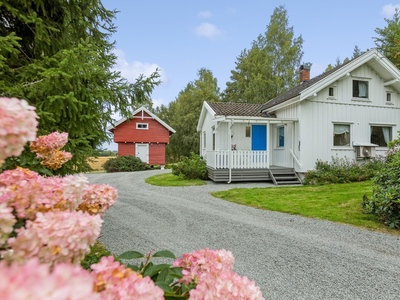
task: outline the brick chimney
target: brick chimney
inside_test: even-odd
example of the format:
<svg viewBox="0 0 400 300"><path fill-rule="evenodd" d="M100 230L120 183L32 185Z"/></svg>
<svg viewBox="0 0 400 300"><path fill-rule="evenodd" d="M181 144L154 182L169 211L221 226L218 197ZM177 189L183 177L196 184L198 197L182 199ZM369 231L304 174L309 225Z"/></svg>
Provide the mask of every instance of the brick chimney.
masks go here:
<svg viewBox="0 0 400 300"><path fill-rule="evenodd" d="M302 63L304 64L300 66L300 83L310 80L310 71L312 64L310 63Z"/></svg>

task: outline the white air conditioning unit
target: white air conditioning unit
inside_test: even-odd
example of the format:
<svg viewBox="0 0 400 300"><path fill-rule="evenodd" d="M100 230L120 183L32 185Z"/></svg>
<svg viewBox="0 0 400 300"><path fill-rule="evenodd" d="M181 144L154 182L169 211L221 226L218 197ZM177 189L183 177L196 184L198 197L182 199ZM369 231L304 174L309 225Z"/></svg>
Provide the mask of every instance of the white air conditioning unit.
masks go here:
<svg viewBox="0 0 400 300"><path fill-rule="evenodd" d="M366 142L354 142L353 145L355 149L356 154L356 158L359 159L368 158L372 158L376 156L375 151L375 147L379 146L378 145Z"/></svg>

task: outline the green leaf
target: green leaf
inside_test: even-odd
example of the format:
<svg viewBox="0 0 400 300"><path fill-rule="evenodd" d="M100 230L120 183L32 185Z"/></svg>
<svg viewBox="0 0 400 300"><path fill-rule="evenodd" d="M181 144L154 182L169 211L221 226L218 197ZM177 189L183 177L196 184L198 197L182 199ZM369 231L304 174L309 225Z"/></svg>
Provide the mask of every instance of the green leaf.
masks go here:
<svg viewBox="0 0 400 300"><path fill-rule="evenodd" d="M139 271L139 267L135 265L129 264L126 265L126 266L136 272Z"/></svg>
<svg viewBox="0 0 400 300"><path fill-rule="evenodd" d="M157 278L157 281L155 282L163 282L165 283L169 273L169 269L170 268L167 267L163 268Z"/></svg>
<svg viewBox="0 0 400 300"><path fill-rule="evenodd" d="M172 293L165 293L164 295L164 299L167 300L174 300L179 299L177 300L182 299L188 299L188 296L184 297L186 296L176 295Z"/></svg>
<svg viewBox="0 0 400 300"><path fill-rule="evenodd" d="M144 271L143 277L147 277L146 276L152 277L163 269L167 267L169 268L171 266L168 264L160 264L158 265L154 265L148 268L146 268L145 273Z"/></svg>
<svg viewBox="0 0 400 300"><path fill-rule="evenodd" d="M171 252L167 250L157 251L154 255L151 256L154 257L163 257L170 258L176 260L176 256Z"/></svg>
<svg viewBox="0 0 400 300"><path fill-rule="evenodd" d="M170 286L163 282L155 282L155 285L161 288L166 292L173 292L172 288Z"/></svg>
<svg viewBox="0 0 400 300"><path fill-rule="evenodd" d="M144 258L145 256L145 255L139 252L135 251L127 251L118 256L117 259L125 259L127 260L139 258Z"/></svg>
<svg viewBox="0 0 400 300"><path fill-rule="evenodd" d="M45 174L49 176L53 176L53 173L49 170L47 168L41 167L37 169L39 170L38 171L41 173Z"/></svg>

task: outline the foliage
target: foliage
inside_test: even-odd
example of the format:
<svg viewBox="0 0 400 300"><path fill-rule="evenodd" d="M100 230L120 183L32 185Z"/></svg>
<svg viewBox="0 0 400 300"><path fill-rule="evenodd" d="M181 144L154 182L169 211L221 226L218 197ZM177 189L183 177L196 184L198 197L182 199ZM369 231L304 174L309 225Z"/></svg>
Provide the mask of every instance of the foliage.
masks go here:
<svg viewBox="0 0 400 300"><path fill-rule="evenodd" d="M112 23L117 12L105 9L100 0L69 1L65 0L7 0L0 2L0 13L2 17L0 24L0 71L0 96L23 98L36 107L36 111L39 116L39 135L45 135L55 131L69 132L70 141L65 150L73 154L73 158L58 171L62 175L90 170L87 159L93 149L110 140L110 136L106 132L107 124L112 123L112 114L118 110L122 116L129 117L132 105L151 101L149 97L155 86L159 84L159 74L155 73L147 78L141 76L133 83L129 82L113 69L117 58L113 51L115 44L109 40L116 28Z"/></svg>
<svg viewBox="0 0 400 300"><path fill-rule="evenodd" d="M91 157L105 157L116 156L118 155L118 151L114 150L114 151L109 150L100 148L98 148L92 151L94 152L91 153Z"/></svg>
<svg viewBox="0 0 400 300"><path fill-rule="evenodd" d="M327 67L324 72L326 72L331 70L334 68L341 66L341 65L346 63L351 60L358 57L359 56L363 53L359 48L357 45L354 46L352 57L349 59L347 56L342 62L339 57L336 58L336 62L334 65L330 64Z"/></svg>
<svg viewBox="0 0 400 300"><path fill-rule="evenodd" d="M111 256L112 254L103 244L98 241L97 241L92 245L90 247L90 252L86 254L84 258L80 263L82 267L86 270L91 270L90 267L93 264L99 263L102 257L105 256Z"/></svg>
<svg viewBox="0 0 400 300"><path fill-rule="evenodd" d="M347 158L332 157L332 161L329 162L318 160L315 165L315 169L305 173L304 184L320 184L341 183L345 183L369 180L375 175L377 171L381 169L383 164L383 158L380 157L371 159L364 163L358 163L354 160L351 160Z"/></svg>
<svg viewBox="0 0 400 300"><path fill-rule="evenodd" d="M118 172L123 172L142 171L147 169L146 165L142 162L140 158L130 155L126 156L119 156L115 158L112 158L108 160L104 163L102 167L106 170L107 173Z"/></svg>
<svg viewBox="0 0 400 300"><path fill-rule="evenodd" d="M172 169L173 164L167 164L163 167L166 169Z"/></svg>
<svg viewBox="0 0 400 300"><path fill-rule="evenodd" d="M235 70L231 70L231 81L227 82L227 86L223 94L223 100L229 102L264 103L274 98L278 95L286 91L290 88L298 84L298 71L303 54L302 48L303 44L303 40L301 35L295 39L293 27L289 27L288 14L284 6L280 6L275 8L268 25L264 34L260 34L257 39L253 41L252 46L250 50L244 49L237 58Z"/></svg>
<svg viewBox="0 0 400 300"><path fill-rule="evenodd" d="M172 173L177 176L179 176L185 179L199 179L206 180L208 177L206 163L200 156L192 152L190 157L183 157L182 160L172 167Z"/></svg>
<svg viewBox="0 0 400 300"><path fill-rule="evenodd" d="M213 75L211 71L203 68L198 71L198 79L188 83L186 87L180 92L177 98L166 107L163 105L155 110L156 115L177 131L170 138L170 142L166 149L166 156L168 161L176 162L183 156L189 156L191 152L199 153L199 146L200 136L196 129L202 106L204 101L215 102L219 101L219 89L217 84L217 80Z"/></svg>
<svg viewBox="0 0 400 300"><path fill-rule="evenodd" d="M171 173L166 173L168 174L160 174L149 177L145 179L145 182L153 185L160 186L191 186L204 185L207 183L206 182L200 179L184 179L179 176L176 176Z"/></svg>
<svg viewBox="0 0 400 300"><path fill-rule="evenodd" d="M400 15L398 10L396 9L392 19L384 19L387 24L383 29L377 28L375 29L375 33L377 33L379 37L374 37L375 44L382 53L398 68L400 68Z"/></svg>
<svg viewBox="0 0 400 300"><path fill-rule="evenodd" d="M400 135L396 140L390 142L388 146L390 150L388 151L386 161L382 169L378 172L374 178L373 191L373 195L370 200L365 196L363 200L363 205L365 212L373 214L379 217L381 221L382 221L391 228L400 228L400 153L398 147L400 143Z"/></svg>
<svg viewBox="0 0 400 300"><path fill-rule="evenodd" d="M225 191L213 192L212 195L227 201L256 208L286 213L351 225L370 230L379 231L396 235L400 235L400 231L391 230L380 222L378 217L371 214L367 214L363 213L360 199L361 195L366 194L369 198L372 194L372 182L370 181L352 183L323 185L318 186L310 185L294 187L277 187L242 189L233 189Z"/></svg>

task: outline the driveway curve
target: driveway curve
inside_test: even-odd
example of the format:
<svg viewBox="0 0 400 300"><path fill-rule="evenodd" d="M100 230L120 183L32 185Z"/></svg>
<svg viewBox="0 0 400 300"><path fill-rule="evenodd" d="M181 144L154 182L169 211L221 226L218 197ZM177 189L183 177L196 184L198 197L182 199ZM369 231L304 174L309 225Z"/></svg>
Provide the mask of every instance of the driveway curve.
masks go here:
<svg viewBox="0 0 400 300"><path fill-rule="evenodd" d="M160 187L147 184L144 180L149 176L170 172L169 170L157 170L140 172L104 174L87 174L90 183L108 184L118 189L119 198L116 204L105 214L101 240L111 252L118 254L130 250L135 250L146 254L152 248L154 252L165 249L172 250L177 256L207 247L211 249L226 249L232 251L235 257L234 271L240 275L256 281L266 299L400 299L400 237L365 230L345 225L276 212L255 209L211 197L210 192L235 188L267 187L272 185L264 183L250 183L216 184L211 182L204 186L182 187Z"/></svg>

